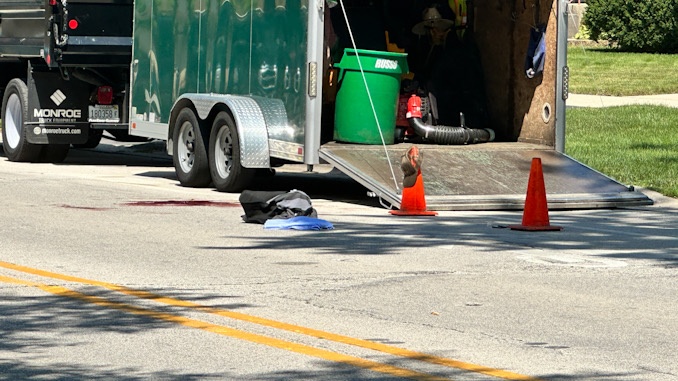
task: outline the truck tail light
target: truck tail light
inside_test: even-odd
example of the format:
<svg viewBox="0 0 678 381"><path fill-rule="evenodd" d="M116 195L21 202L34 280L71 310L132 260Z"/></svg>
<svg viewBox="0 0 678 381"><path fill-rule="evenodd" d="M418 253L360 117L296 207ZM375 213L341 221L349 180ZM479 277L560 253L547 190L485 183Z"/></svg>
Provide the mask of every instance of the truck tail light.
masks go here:
<svg viewBox="0 0 678 381"><path fill-rule="evenodd" d="M97 102L100 104L105 105L109 105L112 103L113 97L113 90L111 86L100 86L99 88L98 86L97 97Z"/></svg>
<svg viewBox="0 0 678 381"><path fill-rule="evenodd" d="M69 28L72 30L74 30L78 28L79 24L77 20L75 19L71 19L68 23Z"/></svg>

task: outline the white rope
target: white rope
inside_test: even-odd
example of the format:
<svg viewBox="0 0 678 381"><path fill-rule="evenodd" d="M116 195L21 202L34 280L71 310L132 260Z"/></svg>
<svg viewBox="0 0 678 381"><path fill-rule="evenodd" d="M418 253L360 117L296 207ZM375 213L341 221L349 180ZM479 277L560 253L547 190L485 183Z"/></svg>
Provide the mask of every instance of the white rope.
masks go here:
<svg viewBox="0 0 678 381"><path fill-rule="evenodd" d="M366 90L377 126L389 167L393 178L396 191L396 193L399 189L394 171L388 152L383 135L376 112L366 79L358 51L350 25L348 19L346 11L344 5L343 0L339 0L345 21L349 34L353 48L355 52L359 67Z"/></svg>

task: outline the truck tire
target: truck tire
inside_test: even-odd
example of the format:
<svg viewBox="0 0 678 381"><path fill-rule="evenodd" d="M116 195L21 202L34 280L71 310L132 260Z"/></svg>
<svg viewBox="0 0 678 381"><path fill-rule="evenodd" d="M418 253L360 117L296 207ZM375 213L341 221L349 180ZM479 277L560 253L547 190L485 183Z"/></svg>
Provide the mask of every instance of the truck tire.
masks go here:
<svg viewBox="0 0 678 381"><path fill-rule="evenodd" d="M181 110L178 115L174 125L173 136L173 161L176 173L181 185L188 187L206 187L210 182L209 166L207 153L200 124L195 114L192 109L187 107Z"/></svg>
<svg viewBox="0 0 678 381"><path fill-rule="evenodd" d="M39 156L39 161L45 163L59 163L64 161L67 156L69 151L70 145L66 144L50 144L42 147L42 150Z"/></svg>
<svg viewBox="0 0 678 381"><path fill-rule="evenodd" d="M226 112L220 112L215 118L211 131L210 139L209 154L210 170L212 182L218 191L225 192L239 192L245 189L252 180L255 174L255 169L250 168L246 168L241 165L241 152L237 129L234 121L230 114Z"/></svg>
<svg viewBox="0 0 678 381"><path fill-rule="evenodd" d="M2 121L2 135L4 152L10 161L21 162L32 162L37 160L42 150L42 146L29 143L26 139L25 123L28 117L28 88L23 80L14 78L10 81L5 89L2 102L2 111L1 115Z"/></svg>
<svg viewBox="0 0 678 381"><path fill-rule="evenodd" d="M103 136L103 130L95 130L91 129L87 140L85 143L77 144L72 144L71 147L78 149L91 149L96 148L99 144Z"/></svg>

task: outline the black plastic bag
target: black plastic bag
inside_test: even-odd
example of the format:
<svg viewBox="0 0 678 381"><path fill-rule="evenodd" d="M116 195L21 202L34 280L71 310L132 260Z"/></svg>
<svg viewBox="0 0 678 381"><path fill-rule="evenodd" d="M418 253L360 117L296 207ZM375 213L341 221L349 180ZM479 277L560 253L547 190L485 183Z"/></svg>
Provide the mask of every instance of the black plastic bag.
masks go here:
<svg viewBox="0 0 678 381"><path fill-rule="evenodd" d="M304 192L297 190L292 190L288 192L282 191L255 191L245 190L240 195L239 200L243 208L245 213L241 218L248 223L256 223L263 224L269 219L273 219L290 218L298 216L304 216L317 218L317 212L312 206L310 197Z"/></svg>

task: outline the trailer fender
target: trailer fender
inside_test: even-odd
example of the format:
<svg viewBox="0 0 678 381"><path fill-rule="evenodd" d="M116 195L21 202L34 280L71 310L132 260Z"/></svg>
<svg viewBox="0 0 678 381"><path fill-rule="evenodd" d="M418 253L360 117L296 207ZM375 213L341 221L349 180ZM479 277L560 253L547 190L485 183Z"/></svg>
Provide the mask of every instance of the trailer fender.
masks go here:
<svg viewBox="0 0 678 381"><path fill-rule="evenodd" d="M216 94L184 94L176 100L171 112L173 121L179 111L190 102L201 121L209 120L210 115L214 115L216 110L226 108L230 111L236 124L241 150L241 163L244 168L270 168L270 160L267 123L271 115L278 115L274 110L263 111L259 103L253 97ZM283 108L282 102L262 102L268 107ZM169 131L168 147L171 147L172 130ZM275 123L272 119L269 123ZM175 127L171 124L171 128Z"/></svg>

